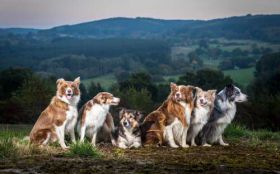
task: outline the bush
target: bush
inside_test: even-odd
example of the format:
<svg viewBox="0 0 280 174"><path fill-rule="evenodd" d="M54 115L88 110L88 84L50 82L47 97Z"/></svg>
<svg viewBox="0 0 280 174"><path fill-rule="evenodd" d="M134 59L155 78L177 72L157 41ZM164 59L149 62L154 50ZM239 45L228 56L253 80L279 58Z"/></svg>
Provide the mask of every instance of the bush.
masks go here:
<svg viewBox="0 0 280 174"><path fill-rule="evenodd" d="M83 143L78 143L72 144L71 143L70 148L68 153L67 151L65 155L71 157L75 156L84 157L89 157L98 158L102 157L102 155L96 148L92 146L93 145L87 142Z"/></svg>

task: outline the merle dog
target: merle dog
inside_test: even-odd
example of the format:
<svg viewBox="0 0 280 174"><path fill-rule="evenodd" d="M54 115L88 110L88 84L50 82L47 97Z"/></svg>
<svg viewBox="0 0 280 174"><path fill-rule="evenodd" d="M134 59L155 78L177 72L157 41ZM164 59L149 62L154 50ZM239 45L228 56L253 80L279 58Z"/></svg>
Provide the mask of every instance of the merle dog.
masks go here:
<svg viewBox="0 0 280 174"><path fill-rule="evenodd" d="M222 135L226 127L231 123L235 116L236 112L236 102L243 102L247 100L247 96L241 92L241 90L237 87L232 84L228 85L222 90L217 94L214 104L214 108L211 114L210 118L208 122L203 128L198 137L198 141L200 145L207 146L212 146L209 144L218 143L223 146L227 146L230 144L225 143L223 140Z"/></svg>

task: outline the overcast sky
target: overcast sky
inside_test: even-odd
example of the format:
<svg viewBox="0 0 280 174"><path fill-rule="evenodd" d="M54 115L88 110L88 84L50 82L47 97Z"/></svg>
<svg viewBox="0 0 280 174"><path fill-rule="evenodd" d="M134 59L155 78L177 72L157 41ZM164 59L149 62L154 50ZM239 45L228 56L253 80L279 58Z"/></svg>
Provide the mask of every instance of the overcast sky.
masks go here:
<svg viewBox="0 0 280 174"><path fill-rule="evenodd" d="M112 17L148 17L166 19L208 19L245 15L249 13L254 14L280 14L280 0L0 0L0 27L21 27L44 28L49 28L55 26L66 24L73 24L100 19Z"/></svg>

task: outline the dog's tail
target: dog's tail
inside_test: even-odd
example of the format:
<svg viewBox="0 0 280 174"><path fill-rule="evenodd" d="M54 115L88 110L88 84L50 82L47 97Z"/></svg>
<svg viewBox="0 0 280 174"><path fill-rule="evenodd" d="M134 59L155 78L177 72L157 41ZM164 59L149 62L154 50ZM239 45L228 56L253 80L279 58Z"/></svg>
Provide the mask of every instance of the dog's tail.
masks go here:
<svg viewBox="0 0 280 174"><path fill-rule="evenodd" d="M141 138L142 142L145 142L146 140L146 136L147 132L151 127L154 123L154 121L146 121L144 122L139 126L141 134Z"/></svg>
<svg viewBox="0 0 280 174"><path fill-rule="evenodd" d="M110 133L112 145L115 146L117 146L117 141L119 134L119 129L117 128L113 128Z"/></svg>

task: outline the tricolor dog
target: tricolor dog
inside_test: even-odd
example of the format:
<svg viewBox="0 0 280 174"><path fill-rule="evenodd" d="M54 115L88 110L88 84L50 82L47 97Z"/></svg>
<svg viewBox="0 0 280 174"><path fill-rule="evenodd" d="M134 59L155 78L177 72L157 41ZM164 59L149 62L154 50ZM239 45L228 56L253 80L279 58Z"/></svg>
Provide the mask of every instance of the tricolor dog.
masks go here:
<svg viewBox="0 0 280 174"><path fill-rule="evenodd" d="M139 126L139 122L142 117L142 116L141 112L134 110L129 110L124 108L119 112L120 123L117 130L114 132L114 136L117 143L117 146L120 148L126 149L127 148L138 148L142 146L141 137L141 132Z"/></svg>
<svg viewBox="0 0 280 174"><path fill-rule="evenodd" d="M119 98L115 97L110 93L106 92L100 92L92 99L87 102L81 109L79 113L80 115L80 119L78 125L78 131L80 134L80 142L83 142L85 137L86 136L90 138L91 138L91 142L95 147L96 143L96 137L98 132L103 126L105 122L106 118L111 118L111 116L109 112L110 106L114 105L115 106L119 104L120 100Z"/></svg>
<svg viewBox="0 0 280 174"><path fill-rule="evenodd" d="M243 102L247 100L247 96L241 92L241 90L237 87L231 84L229 85L228 85L222 90L217 94L214 104L214 108L211 114L210 118L208 122L203 128L199 135L199 139L201 144L204 145L207 143L209 144L218 143L223 146L225 146L230 145L223 141L223 139L222 135L226 127L231 123L235 116L236 112L236 102Z"/></svg>
<svg viewBox="0 0 280 174"><path fill-rule="evenodd" d="M31 131L30 135L30 139L31 143L34 143L42 145L47 145L50 140L55 142L58 138L59 143L62 148L67 148L64 137L65 137L65 132L70 133L72 142L75 142L75 127L77 120L78 114L77 109L77 105L80 99L80 92L79 87L80 83L80 79L79 77L72 81L66 81L63 79L57 79L57 89L56 96L53 97L48 107L42 112Z"/></svg>

